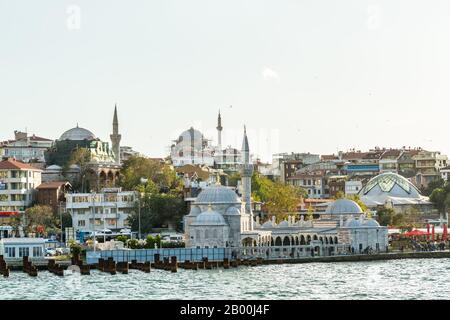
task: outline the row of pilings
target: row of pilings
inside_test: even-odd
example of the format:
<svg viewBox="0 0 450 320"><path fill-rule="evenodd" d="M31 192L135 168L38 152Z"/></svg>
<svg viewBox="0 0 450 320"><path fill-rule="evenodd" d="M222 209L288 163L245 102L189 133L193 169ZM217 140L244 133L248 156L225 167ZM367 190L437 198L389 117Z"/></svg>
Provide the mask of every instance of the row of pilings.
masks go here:
<svg viewBox="0 0 450 320"><path fill-rule="evenodd" d="M2 277L9 277L10 273L10 269L7 265L3 255L0 255L0 274L4 276Z"/></svg>
<svg viewBox="0 0 450 320"><path fill-rule="evenodd" d="M24 256L23 259L23 272L27 273L28 275L33 277L37 277L38 273L36 266L35 267L31 261L29 261L28 256Z"/></svg>

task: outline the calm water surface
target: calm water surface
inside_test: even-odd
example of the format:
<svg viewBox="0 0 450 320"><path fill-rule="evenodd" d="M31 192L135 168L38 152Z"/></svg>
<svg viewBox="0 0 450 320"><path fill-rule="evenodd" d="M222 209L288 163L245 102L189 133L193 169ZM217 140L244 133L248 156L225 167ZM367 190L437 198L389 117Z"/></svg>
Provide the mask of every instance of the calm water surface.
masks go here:
<svg viewBox="0 0 450 320"><path fill-rule="evenodd" d="M196 271L179 269L178 274L160 270L154 270L149 274L133 270L127 275L118 274L114 276L94 270L90 276L69 275L61 278L44 271L40 272L37 278L33 278L21 272L12 272L9 278L0 277L0 299L180 299L450 299L450 259L411 259L385 261L350 263L319 263L249 267L225 270L202 270Z"/></svg>

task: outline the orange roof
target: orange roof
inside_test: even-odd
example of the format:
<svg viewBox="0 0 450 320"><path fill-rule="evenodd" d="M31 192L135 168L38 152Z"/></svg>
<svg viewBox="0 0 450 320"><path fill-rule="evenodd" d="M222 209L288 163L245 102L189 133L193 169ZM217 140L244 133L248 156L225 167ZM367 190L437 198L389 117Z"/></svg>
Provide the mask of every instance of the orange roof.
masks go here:
<svg viewBox="0 0 450 320"><path fill-rule="evenodd" d="M0 170L30 170L41 171L41 170L30 165L16 160L12 158L7 158L9 159L0 162Z"/></svg>

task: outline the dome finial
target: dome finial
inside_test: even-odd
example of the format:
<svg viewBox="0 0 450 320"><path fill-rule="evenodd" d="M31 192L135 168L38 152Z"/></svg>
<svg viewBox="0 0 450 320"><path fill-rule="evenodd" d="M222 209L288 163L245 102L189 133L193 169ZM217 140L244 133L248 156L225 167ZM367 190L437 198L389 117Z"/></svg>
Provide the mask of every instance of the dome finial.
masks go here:
<svg viewBox="0 0 450 320"><path fill-rule="evenodd" d="M208 211L211 212L212 210L212 205L210 202L208 205Z"/></svg>

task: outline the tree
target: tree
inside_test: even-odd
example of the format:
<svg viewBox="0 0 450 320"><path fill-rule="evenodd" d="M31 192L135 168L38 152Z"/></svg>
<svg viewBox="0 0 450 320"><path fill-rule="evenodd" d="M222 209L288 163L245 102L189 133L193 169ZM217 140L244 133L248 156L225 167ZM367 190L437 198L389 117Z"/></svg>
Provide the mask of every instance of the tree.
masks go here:
<svg viewBox="0 0 450 320"><path fill-rule="evenodd" d="M124 162L121 171L120 182L120 186L127 190L135 190L137 186L142 184L141 177L153 182L160 190L166 191L173 189L178 189L181 184L181 180L176 176L176 172L169 166L156 160L138 156L133 156Z"/></svg>
<svg viewBox="0 0 450 320"><path fill-rule="evenodd" d="M155 194L144 194L141 203L141 232L146 233L151 232L153 228L166 226L170 224L177 225L181 222L183 215L187 212L186 204L183 198L175 194L153 193ZM128 221L134 231L139 228L139 208L137 208L128 216Z"/></svg>
<svg viewBox="0 0 450 320"><path fill-rule="evenodd" d="M377 221L378 221L380 225L385 226L393 225L393 218L395 214L395 211L391 208L383 207L377 210Z"/></svg>
<svg viewBox="0 0 450 320"><path fill-rule="evenodd" d="M305 190L295 186L289 185L285 185L279 182L275 182L255 172L252 177L252 196L255 201L262 202L265 209L270 216L275 215L277 222L285 218L289 212L296 211L298 206L306 193Z"/></svg>
<svg viewBox="0 0 450 320"><path fill-rule="evenodd" d="M442 178L438 177L440 178L434 180L430 182L429 183L427 187L422 189L422 193L426 196L430 196L435 189L439 189L444 188L445 184L445 182Z"/></svg>
<svg viewBox="0 0 450 320"><path fill-rule="evenodd" d="M22 218L22 225L26 233L37 233L41 235L45 235L50 229L54 229L58 228L59 221L58 220L53 213L52 208L48 206L37 205L26 209L24 214Z"/></svg>
<svg viewBox="0 0 450 320"><path fill-rule="evenodd" d="M85 192L90 189L86 186L87 174L89 169L89 165L91 160L91 154L89 149L85 148L78 148L72 152L69 160L63 169L63 175L66 176L68 170L71 165L77 165L79 168L79 177L76 181L72 181L72 185L75 190L81 190L81 192Z"/></svg>

